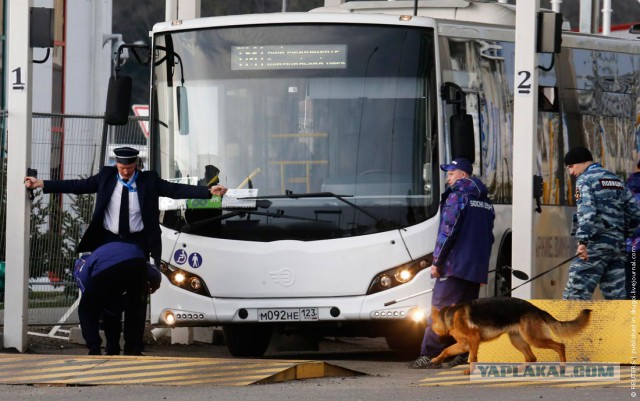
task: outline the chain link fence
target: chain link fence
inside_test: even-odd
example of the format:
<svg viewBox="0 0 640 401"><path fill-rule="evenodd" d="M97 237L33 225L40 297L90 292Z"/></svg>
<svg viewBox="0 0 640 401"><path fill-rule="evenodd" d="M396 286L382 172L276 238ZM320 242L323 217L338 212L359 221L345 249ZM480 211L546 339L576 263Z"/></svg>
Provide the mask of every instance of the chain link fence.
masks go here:
<svg viewBox="0 0 640 401"><path fill-rule="evenodd" d="M95 195L45 194L36 189L35 199L31 202L29 272L29 284L28 321L30 326L49 326L62 323L77 324L78 319L74 304L78 298L78 290L71 273L77 254L75 250L92 216ZM32 113L32 168L37 170L38 179L72 179L85 178L97 173L102 165L113 163L110 150L115 146L125 145L136 147L146 154L147 140L145 135L147 118L131 117L127 125L119 127L104 127L103 116ZM6 132L7 112L0 110L0 127L2 137L0 143L0 326L4 323L4 261L7 253L6 244L6 204L7 192L6 179L7 157L11 155ZM100 152L104 143L108 143L104 153Z"/></svg>

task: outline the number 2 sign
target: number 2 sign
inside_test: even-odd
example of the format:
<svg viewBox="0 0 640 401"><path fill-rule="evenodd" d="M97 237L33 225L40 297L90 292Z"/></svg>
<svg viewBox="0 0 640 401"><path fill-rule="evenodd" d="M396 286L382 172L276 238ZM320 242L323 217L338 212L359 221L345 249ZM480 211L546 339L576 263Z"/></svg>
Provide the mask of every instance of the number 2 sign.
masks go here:
<svg viewBox="0 0 640 401"><path fill-rule="evenodd" d="M518 79L517 89L517 93L521 95L531 95L532 82L531 84L532 72L524 70L517 73Z"/></svg>

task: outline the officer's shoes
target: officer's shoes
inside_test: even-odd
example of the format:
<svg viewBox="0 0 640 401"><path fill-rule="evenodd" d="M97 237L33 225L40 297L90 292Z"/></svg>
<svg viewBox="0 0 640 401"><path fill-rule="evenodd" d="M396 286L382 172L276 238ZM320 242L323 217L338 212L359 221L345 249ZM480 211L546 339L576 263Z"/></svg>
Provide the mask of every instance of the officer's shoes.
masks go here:
<svg viewBox="0 0 640 401"><path fill-rule="evenodd" d="M468 364L468 353L464 353L455 356L450 360L443 362L442 365L443 368L452 368L459 365L464 364Z"/></svg>
<svg viewBox="0 0 640 401"><path fill-rule="evenodd" d="M428 356L421 356L416 359L416 360L411 362L407 364L407 367L411 369L438 369L442 368L442 364L438 363L434 364Z"/></svg>

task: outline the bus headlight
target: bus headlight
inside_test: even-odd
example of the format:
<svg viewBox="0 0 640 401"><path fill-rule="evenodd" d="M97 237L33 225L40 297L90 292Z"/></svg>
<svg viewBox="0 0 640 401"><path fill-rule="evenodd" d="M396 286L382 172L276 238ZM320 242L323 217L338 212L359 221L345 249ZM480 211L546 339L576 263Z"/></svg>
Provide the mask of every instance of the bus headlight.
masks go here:
<svg viewBox="0 0 640 401"><path fill-rule="evenodd" d="M426 317L426 314L424 309L420 308L415 308L411 310L410 309L409 316L413 322L419 323L425 321Z"/></svg>
<svg viewBox="0 0 640 401"><path fill-rule="evenodd" d="M423 270L431 265L433 260L432 253L421 258L385 271L381 272L374 277L367 292L368 295L383 291L411 281L419 271Z"/></svg>
<svg viewBox="0 0 640 401"><path fill-rule="evenodd" d="M386 288L390 288L391 287L393 283L393 279L389 276L385 274L381 276L380 281L380 285Z"/></svg>
<svg viewBox="0 0 640 401"><path fill-rule="evenodd" d="M192 277L189 281L189 285L192 290L197 291L201 289L202 287L202 283L199 277Z"/></svg>
<svg viewBox="0 0 640 401"><path fill-rule="evenodd" d="M164 321L168 326L172 326L175 322L176 321L175 316L172 311L165 311L162 315Z"/></svg>
<svg viewBox="0 0 640 401"><path fill-rule="evenodd" d="M409 281L413 278L414 274L411 270L407 269L403 269L397 271L394 276L397 281L401 283L404 283Z"/></svg>
<svg viewBox="0 0 640 401"><path fill-rule="evenodd" d="M171 284L191 292L204 296L211 297L211 295L204 281L197 275L185 270L183 270L174 266L170 265L163 261L159 269L169 280Z"/></svg>
<svg viewBox="0 0 640 401"><path fill-rule="evenodd" d="M172 276L171 281L172 279L173 284L176 285L180 286L185 282L186 278L185 274L181 272L175 272Z"/></svg>

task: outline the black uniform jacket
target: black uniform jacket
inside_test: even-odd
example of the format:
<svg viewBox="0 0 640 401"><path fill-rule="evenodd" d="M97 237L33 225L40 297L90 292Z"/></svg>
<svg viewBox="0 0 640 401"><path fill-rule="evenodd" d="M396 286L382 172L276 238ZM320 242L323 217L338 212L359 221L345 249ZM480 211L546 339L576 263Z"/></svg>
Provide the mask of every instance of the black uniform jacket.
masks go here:
<svg viewBox="0 0 640 401"><path fill-rule="evenodd" d="M139 173L136 185L144 228L143 232L147 245L147 250L158 264L161 254L161 232L159 224L159 196L175 199L207 199L211 197L208 187L173 183L161 179L155 171L144 171ZM99 173L86 179L66 180L45 180L43 192L48 193L65 193L82 194L97 193L96 203L92 219L78 246L77 252L91 252L104 243L105 234L104 223L105 211L110 201L117 182L117 167L107 166L101 169Z"/></svg>

